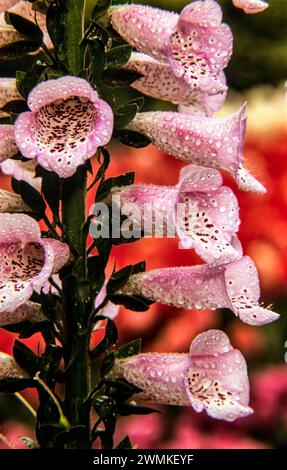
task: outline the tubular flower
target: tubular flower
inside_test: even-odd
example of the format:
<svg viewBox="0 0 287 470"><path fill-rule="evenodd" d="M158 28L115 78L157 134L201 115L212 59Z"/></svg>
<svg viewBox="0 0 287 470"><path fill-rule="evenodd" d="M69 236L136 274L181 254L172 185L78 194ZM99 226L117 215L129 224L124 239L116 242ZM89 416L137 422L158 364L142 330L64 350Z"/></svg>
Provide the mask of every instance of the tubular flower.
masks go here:
<svg viewBox="0 0 287 470"><path fill-rule="evenodd" d="M160 100L170 101L175 104L185 105L187 110L191 112L210 116L221 108L226 98L226 90L214 95L205 92L201 92L199 88L197 89L187 86L182 77L178 78L173 73L171 67L168 63L159 61L147 55L139 53L133 53L126 67L131 70L141 73L143 77L133 82L132 87L144 94ZM222 71L221 76L223 85L226 84L225 76Z"/></svg>
<svg viewBox="0 0 287 470"><path fill-rule="evenodd" d="M19 379L28 377L27 376L27 374L21 369L20 368L13 357L5 353L1 352L0 353L0 380L15 378Z"/></svg>
<svg viewBox="0 0 287 470"><path fill-rule="evenodd" d="M118 194L122 213L133 218L130 214L135 203L140 209L140 221L145 229L144 219L151 220L153 225L152 232L158 230L161 221L163 226L162 233L168 236L170 224L181 241L181 247L186 248L194 248L198 255L207 262L214 265L227 263L241 257L240 251L232 245L233 239L239 228L240 220L237 200L231 189L223 185L222 177L217 170L193 165L189 165L182 170L180 180L177 186L172 187L140 184L128 186L123 189L115 190L115 194Z"/></svg>
<svg viewBox="0 0 287 470"><path fill-rule="evenodd" d="M210 330L198 335L191 344L189 354L157 353L147 353L116 360L114 367L110 374L114 378L123 378L134 385L142 389L139 398L161 404L177 405L186 406L191 405L196 412L206 411L208 415L216 419L231 421L247 416L252 413L252 409L248 407L249 399L249 384L246 363L241 353L232 347L225 333L217 330Z"/></svg>
<svg viewBox="0 0 287 470"><path fill-rule="evenodd" d="M152 112L138 113L134 120L128 125L129 129L141 132L149 137L153 144L163 151L181 160L209 167L225 170L232 174L241 190L250 190L259 193L264 193L265 189L248 171L243 168L243 148L246 129L246 105L243 105L235 114L222 118L212 118L181 113L156 111Z"/></svg>
<svg viewBox="0 0 287 470"><path fill-rule="evenodd" d="M253 14L261 12L268 8L268 2L260 0L233 0L233 5L238 8L242 9L245 13L249 14Z"/></svg>
<svg viewBox="0 0 287 470"><path fill-rule="evenodd" d="M10 101L15 100L22 99L22 98L16 87L16 79L10 78L0 78L0 109ZM6 116L8 114L0 110L0 117Z"/></svg>
<svg viewBox="0 0 287 470"><path fill-rule="evenodd" d="M4 326L12 324L15 324L28 321L32 323L36 323L42 321L46 319L43 313L41 305L30 301L29 301L12 311L5 314L5 316L0 316L0 326Z"/></svg>
<svg viewBox="0 0 287 470"><path fill-rule="evenodd" d="M66 178L72 176L76 171L77 167L93 156L99 146L107 144L111 138L113 127L113 115L110 106L98 97L97 93L86 80L70 76L66 76L58 79L42 82L33 89L28 98L28 104L31 111L25 112L19 115L14 126L15 141L24 156L28 158L35 158L39 164L47 170L56 172L60 177Z"/></svg>
<svg viewBox="0 0 287 470"><path fill-rule="evenodd" d="M68 246L53 239L45 238L41 238L41 231L36 221L27 215L21 214L6 214L0 214L0 224L1 228L0 237L0 313L4 323L6 314L8 315L29 300L34 290L39 293L52 274L56 272L68 261L69 255L69 251Z"/></svg>
<svg viewBox="0 0 287 470"><path fill-rule="evenodd" d="M25 181L39 191L40 191L41 187L41 178L36 176L36 164L34 160L23 162L19 160L8 159L0 163L0 169L2 173L8 176L11 176L19 181L21 180Z"/></svg>
<svg viewBox="0 0 287 470"><path fill-rule="evenodd" d="M180 308L202 310L207 309L228 308L245 323L252 325L263 325L278 319L279 315L259 305L260 289L258 275L255 265L249 257L245 256L239 260L226 265L215 267L204 265L186 267L164 268L138 274L132 275L126 285L119 290L119 294L136 295L141 295L151 300Z"/></svg>
<svg viewBox="0 0 287 470"><path fill-rule="evenodd" d="M137 5L118 6L111 9L111 19L114 29L128 42L141 52L147 53L155 58L168 61L175 75L184 79L187 83L195 88L200 88L212 94L223 91L221 82L218 78L219 73L226 67L232 54L233 40L231 30L226 24L222 24L222 11L218 3L212 0L196 1L184 8L180 15L145 6Z"/></svg>
<svg viewBox="0 0 287 470"><path fill-rule="evenodd" d="M19 151L15 143L13 131L14 131L13 125L0 125L0 163L7 159L8 159L16 155Z"/></svg>
<svg viewBox="0 0 287 470"><path fill-rule="evenodd" d="M0 189L0 213L4 213L23 212L31 212L31 210L23 201L20 195L14 193L9 191L7 191Z"/></svg>

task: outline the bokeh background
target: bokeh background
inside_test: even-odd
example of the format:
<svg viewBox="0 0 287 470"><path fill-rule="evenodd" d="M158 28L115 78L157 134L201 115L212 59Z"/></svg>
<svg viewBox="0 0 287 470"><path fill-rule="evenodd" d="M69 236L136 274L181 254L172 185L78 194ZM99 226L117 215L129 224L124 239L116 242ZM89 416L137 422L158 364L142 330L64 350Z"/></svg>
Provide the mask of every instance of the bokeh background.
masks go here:
<svg viewBox="0 0 287 470"><path fill-rule="evenodd" d="M227 176L226 181L234 190L239 200L242 220L240 236L246 254L252 257L259 270L262 289L262 302L281 314L280 320L273 324L262 328L256 328L243 324L228 311L212 312L207 311L199 312L182 310L154 304L147 313L137 313L122 309L116 320L122 343L142 336L144 351L186 352L192 340L199 332L211 328L222 328L228 333L234 347L240 349L247 359L251 383L251 405L254 409L254 414L248 418L232 424L212 420L204 414L198 415L190 408L160 407L161 413L129 418L122 418L119 423L116 440L128 434L135 445L141 448L287 448L287 201L287 89L284 84L287 79L287 0L270 0L270 8L262 14L248 16L233 7L231 0L220 1L224 9L225 21L231 25L234 32L234 55L227 72L230 89L227 102L220 114L226 115L234 111L246 100L248 101L248 128L245 149L246 166L267 186L268 194L261 196L239 192ZM175 184L182 164L151 146L140 150L134 150L114 143L111 147L113 160L108 174L115 176L127 171L136 171L136 182L162 184ZM188 265L201 262L192 251L179 250L177 240L163 240L145 239L135 243L118 247L112 251L119 267L146 259L148 269L167 266ZM0 431L18 447L20 435L32 436L33 419L13 395L0 394ZM181 0L149 0L151 5L168 9L179 10L189 2ZM0 329L0 350L11 352L15 335ZM28 342L36 351L41 349L40 338L36 335ZM165 104L147 100L147 108L167 109ZM8 66L1 65L1 75L13 73L14 63ZM25 396L35 405L35 396L29 390ZM9 187L9 181L0 176L2 187ZM0 441L0 447L8 447Z"/></svg>

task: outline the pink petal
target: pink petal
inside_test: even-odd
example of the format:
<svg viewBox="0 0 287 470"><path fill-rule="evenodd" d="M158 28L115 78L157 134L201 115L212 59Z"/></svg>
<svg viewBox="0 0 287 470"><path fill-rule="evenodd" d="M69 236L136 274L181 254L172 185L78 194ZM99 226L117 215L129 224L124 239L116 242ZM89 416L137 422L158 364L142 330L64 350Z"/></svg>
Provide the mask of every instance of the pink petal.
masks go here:
<svg viewBox="0 0 287 470"><path fill-rule="evenodd" d="M227 263L240 258L242 254L233 247L232 242L233 238L238 231L240 223L238 204L236 197L230 188L224 186L218 187L221 178L218 172L215 170L190 165L188 168L193 172L183 180L180 189L178 202L186 205L185 218L177 222L177 232L181 240L182 247L186 248L193 247L198 255L204 260L210 264L214 265ZM195 169L199 169L199 173L194 179ZM199 180L198 188L195 187ZM209 183L209 192L207 187Z"/></svg>
<svg viewBox="0 0 287 470"><path fill-rule="evenodd" d="M8 159L0 163L0 169L2 173L6 175L11 176L19 181L21 180L25 181L39 191L41 191L41 183L42 179L35 176L36 168L36 162L33 160L27 162L23 162L19 160Z"/></svg>
<svg viewBox="0 0 287 470"><path fill-rule="evenodd" d="M145 354L141 354L124 359L117 360L110 374L110 378L123 378L144 391L138 395L139 398L157 403L165 404L186 406L190 404L188 396L185 389L184 379L190 365L189 354L176 354L150 353Z"/></svg>
<svg viewBox="0 0 287 470"><path fill-rule="evenodd" d="M14 358L11 356L2 352L0 352L0 380L15 378L26 378L27 374L23 371L20 368L17 364Z"/></svg>
<svg viewBox="0 0 287 470"><path fill-rule="evenodd" d="M0 242L0 312L3 317L27 302L35 289L38 293L53 273L64 259L63 252L67 249L58 242L51 241L48 239L41 239L41 231L36 221L27 215L21 214L0 214L0 223L1 227ZM60 254L59 260L55 257Z"/></svg>
<svg viewBox="0 0 287 470"><path fill-rule="evenodd" d="M137 5L124 5L122 6L115 6L110 9L111 22L113 27L125 40L139 51L150 55L156 58L162 59L166 58L169 38L179 18L177 14L167 11L147 6Z"/></svg>
<svg viewBox="0 0 287 470"><path fill-rule="evenodd" d="M249 399L249 384L246 363L241 353L232 347L227 336L224 332L217 330L209 330L209 331L199 334L192 343L190 351L191 365L186 383L187 388L187 392L196 411L201 411L206 408L207 413L214 418L230 421L249 415L253 411L248 407Z"/></svg>
<svg viewBox="0 0 287 470"><path fill-rule="evenodd" d="M191 105L179 105L178 110L180 113L191 114L197 114L209 117L212 117L213 114L220 110L226 100L227 94L226 78L224 72L221 72L218 76L218 78L225 87L226 85L226 90L213 95L206 93L202 93L198 95L197 101Z"/></svg>
<svg viewBox="0 0 287 470"><path fill-rule="evenodd" d="M133 53L126 67L131 70L141 73L143 77L135 81L131 86L144 94L160 100L170 101L176 104L182 104L180 109L184 108L186 112L203 114L209 116L214 112L219 110L225 100L226 92L220 93L214 96L203 92L199 89L195 89L191 87L181 78L177 78L173 73L169 64L164 62L159 61L147 55L139 53ZM225 87L227 82L223 81Z"/></svg>
<svg viewBox="0 0 287 470"><path fill-rule="evenodd" d="M0 326L3 326L28 321L34 323L40 322L46 319L43 313L41 305L30 301L29 301L17 308L16 310L9 312L2 316L0 316Z"/></svg>
<svg viewBox="0 0 287 470"><path fill-rule="evenodd" d="M45 241L52 249L54 253L54 260L53 273L57 273L69 260L70 256L70 251L68 245L57 240L49 238L48 237Z"/></svg>
<svg viewBox="0 0 287 470"><path fill-rule="evenodd" d="M16 120L14 128L15 139L23 155L28 158L36 158L39 164L47 170L56 172L60 177L66 178L72 176L75 172L77 167L93 156L99 146L107 144L111 138L113 127L113 116L112 111L108 104L98 98L97 94L86 80L74 77L68 76L40 83L33 89L28 98L28 102L31 112L22 113Z"/></svg>
<svg viewBox="0 0 287 470"><path fill-rule="evenodd" d="M1 162L14 156L19 152L14 140L13 127L12 125L0 125L0 162Z"/></svg>
<svg viewBox="0 0 287 470"><path fill-rule="evenodd" d="M242 180L242 176L243 149L246 127L246 104L240 110L231 116L223 118L211 118L173 112L154 112L138 113L134 120L128 126L129 129L141 132L148 136L155 145L163 151L179 159L196 164L225 170L231 173L236 179L240 187L245 190L256 190L256 192L262 192L266 190L257 182L256 189L254 183L255 179L253 177L245 178L243 185ZM249 173L244 169L245 175Z"/></svg>
<svg viewBox="0 0 287 470"><path fill-rule="evenodd" d="M1 190L0 188L0 213L5 213L5 212L9 213L22 212L31 212L31 210L23 201L20 195L13 193L9 191Z"/></svg>
<svg viewBox="0 0 287 470"><path fill-rule="evenodd" d="M184 8L181 14L177 25L170 39L169 56L169 62L174 72L178 77L182 77L191 85L195 87L199 87L203 90L211 90L211 94L222 91L221 82L217 75L227 66L231 56L233 45L233 37L230 28L225 24L221 24L222 13L219 5L215 2L211 0L209 1L197 1Z"/></svg>
<svg viewBox="0 0 287 470"><path fill-rule="evenodd" d="M7 44L21 40L23 40L23 36L22 36L11 26L7 24L6 24L3 13L1 13L0 16L0 48L6 46Z"/></svg>
<svg viewBox="0 0 287 470"><path fill-rule="evenodd" d="M22 98L17 89L16 84L16 79L12 78L0 78L0 109L10 101L22 99ZM7 113L0 111L0 117L7 116Z"/></svg>
<svg viewBox="0 0 287 470"><path fill-rule="evenodd" d="M151 300L180 308L201 310L205 309L228 308L234 312L243 322L253 325L262 325L278 319L279 315L269 310L259 306L260 291L257 271L251 259L246 256L239 260L223 266L212 266L204 265L188 267L163 268L131 276L128 283L118 292L129 295L141 295Z"/></svg>
<svg viewBox="0 0 287 470"><path fill-rule="evenodd" d="M279 315L267 309L260 307L258 303L259 302L260 292L259 280L257 270L253 262L249 257L245 256L240 260L230 264L226 267L225 278L227 292L231 302L233 311L244 322L251 325L263 325L274 321L278 319Z"/></svg>
<svg viewBox="0 0 287 470"><path fill-rule="evenodd" d="M190 192L206 192L215 191L220 188L223 184L223 179L220 173L216 170L211 168L203 167L191 164L186 166L181 169L180 176L180 183L181 191Z"/></svg>
<svg viewBox="0 0 287 470"><path fill-rule="evenodd" d="M235 7L242 9L245 13L250 14L258 13L263 11L269 7L268 2L260 0L233 0L233 3Z"/></svg>
<svg viewBox="0 0 287 470"><path fill-rule="evenodd" d="M204 310L230 306L230 302L227 296L226 292L223 267L210 267L206 265L199 266L185 267L165 268L149 271L131 276L128 283L118 292L129 295L141 295L151 300L160 302L167 305L171 305L179 308Z"/></svg>

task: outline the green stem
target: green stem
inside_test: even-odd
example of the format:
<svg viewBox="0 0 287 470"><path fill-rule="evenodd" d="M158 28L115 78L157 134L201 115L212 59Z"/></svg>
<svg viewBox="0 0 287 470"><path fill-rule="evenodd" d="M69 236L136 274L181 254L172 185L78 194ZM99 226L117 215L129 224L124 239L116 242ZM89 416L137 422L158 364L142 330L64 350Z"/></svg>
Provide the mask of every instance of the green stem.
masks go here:
<svg viewBox="0 0 287 470"><path fill-rule="evenodd" d="M71 443L69 447L86 448L91 448L90 429L90 409L86 406L85 401L91 390L91 373L89 347L90 333L88 322L91 307L88 290L86 286L86 247L82 229L85 222L86 196L86 168L81 167L74 176L64 181L62 189L62 212L63 234L69 242L71 250L75 256L75 262L63 273L63 291L65 342L66 377L65 382L65 408L70 424L84 426L80 438L75 442ZM64 45L68 72L73 75L77 75L83 68L83 54L79 45L83 35L83 24L85 0L65 0L66 11L65 20Z"/></svg>
<svg viewBox="0 0 287 470"><path fill-rule="evenodd" d="M78 75L83 68L83 52L80 45L84 32L84 17L86 0L65 0L66 11L65 18L64 47L66 58L66 62L67 68L71 74Z"/></svg>

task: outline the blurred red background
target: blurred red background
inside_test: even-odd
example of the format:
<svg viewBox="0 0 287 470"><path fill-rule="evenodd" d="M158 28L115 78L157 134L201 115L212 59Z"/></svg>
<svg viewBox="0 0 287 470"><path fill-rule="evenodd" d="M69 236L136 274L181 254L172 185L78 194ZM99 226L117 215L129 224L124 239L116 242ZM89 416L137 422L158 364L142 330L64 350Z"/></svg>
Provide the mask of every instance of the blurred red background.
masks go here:
<svg viewBox="0 0 287 470"><path fill-rule="evenodd" d="M198 416L192 409L172 407L161 409L164 413L130 418L122 418L119 423L116 440L129 434L133 443L140 448L246 448L287 447L287 366L284 360L287 331L286 311L287 307L287 134L287 108L283 86L278 89L257 89L249 93L248 130L245 148L246 166L267 186L267 195L261 196L237 191L232 181L226 177L226 183L232 186L238 197L241 210L241 221L240 237L245 253L253 258L259 270L262 288L262 301L266 304L272 303L281 316L280 320L274 324L261 328L254 328L240 322L231 312L187 311L155 304L146 313L137 313L122 309L116 320L121 343L142 336L144 351L187 351L192 340L199 332L211 328L224 328L229 335L233 346L241 350L247 360L251 377L251 404L255 412L250 418L231 424L213 421L203 414ZM161 184L175 184L182 164L151 146L140 150L115 145L111 147L112 161L109 171L110 177L129 171L136 171L136 182ZM165 239L144 239L134 243L114 248L113 255L118 267L146 259L148 269L167 266L190 265L200 262L192 250L179 250L177 240ZM32 436L32 421L27 412L11 395L0 395L0 430L19 447L19 435ZM0 350L10 353L16 335L0 329ZM230 98L224 112L228 113L244 100L244 95ZM35 335L28 342L36 351L41 348L39 336ZM9 187L9 179L0 176L1 187ZM27 392L25 396L34 404L36 399L32 392ZM7 445L0 442L0 448ZM99 338L95 335L93 343ZM90 202L94 199L91 193Z"/></svg>

